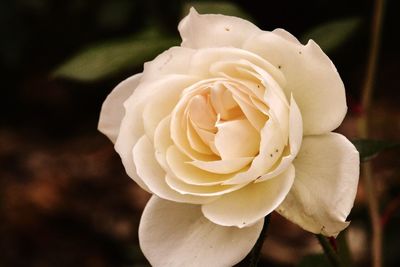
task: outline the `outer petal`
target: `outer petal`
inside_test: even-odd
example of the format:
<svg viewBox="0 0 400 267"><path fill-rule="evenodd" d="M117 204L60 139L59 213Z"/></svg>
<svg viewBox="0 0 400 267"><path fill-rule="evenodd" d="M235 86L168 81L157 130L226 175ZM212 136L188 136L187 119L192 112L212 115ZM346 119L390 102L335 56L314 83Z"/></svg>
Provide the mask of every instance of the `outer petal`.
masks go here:
<svg viewBox="0 0 400 267"><path fill-rule="evenodd" d="M239 262L247 255L255 243L261 231L263 223L262 219L254 225L245 228L225 227L215 224L207 220L202 214L199 206L178 203L166 201L153 196L148 203L143 213L139 228L139 239L141 248L144 254L152 266L190 266L194 267L211 266L232 266Z"/></svg>
<svg viewBox="0 0 400 267"><path fill-rule="evenodd" d="M133 159L136 166L138 175L151 191L153 193L161 198L173 201L180 202L199 204L206 203L212 200L211 198L187 195L184 195L170 188L166 183L165 179L166 173L161 167L158 163L155 157L154 147L150 142L148 137L144 135L138 141L134 147L133 152Z"/></svg>
<svg viewBox="0 0 400 267"><path fill-rule="evenodd" d="M158 79L163 76L172 74L177 75L186 75L189 69L193 54L195 54L196 50L188 48L180 47L172 47L158 55L154 60L144 63L144 68L142 80L151 80Z"/></svg>
<svg viewBox="0 0 400 267"><path fill-rule="evenodd" d="M128 175L145 190L149 191L147 187L136 173L136 168L133 162L132 150L135 144L139 139L145 133L143 120L142 116L145 106L154 95L165 94L171 90L175 91L178 88L185 88L192 82L192 78L188 76L176 75L167 75L163 79L152 81L141 82L131 97L128 98L124 103L126 113L121 123L120 132L115 144L115 149L119 154Z"/></svg>
<svg viewBox="0 0 400 267"><path fill-rule="evenodd" d="M262 31L256 26L250 22L236 17L212 14L199 15L194 8L191 8L189 15L184 18L180 23L178 27L182 40L181 46L185 47L194 48L217 47L227 46L242 47L243 43L251 36Z"/></svg>
<svg viewBox="0 0 400 267"><path fill-rule="evenodd" d="M275 178L259 183L251 183L241 189L222 196L213 202L202 205L202 211L204 216L213 222L220 225L229 226L245 227L261 219L278 207L285 198L293 183L295 174L293 164L287 170Z"/></svg>
<svg viewBox="0 0 400 267"><path fill-rule="evenodd" d="M296 176L294 184L289 194L277 211L290 220L299 225L306 230L315 233L321 233L328 236L335 236L349 224L345 221L353 205L357 189L359 174L359 156L357 151L353 145L342 135L335 133L329 133L321 136L309 136L304 138L301 149L294 163L296 170Z"/></svg>
<svg viewBox="0 0 400 267"><path fill-rule="evenodd" d="M123 106L123 102L129 97L131 96L133 92L136 88L141 78L142 74L137 74L130 77L122 82L116 86L113 90L107 97L103 103L101 110L100 117L98 124L99 131L106 135L114 144L116 140L119 132L122 119L125 113L125 110Z"/></svg>
<svg viewBox="0 0 400 267"><path fill-rule="evenodd" d="M264 32L249 39L247 41L243 48L261 56L280 69L285 76L287 83L283 89L288 100L292 92L298 104L302 114L304 125L304 135L328 133L338 127L342 121L347 111L344 86L342 81L335 67L329 59L315 42L311 40L304 46L295 41L295 38L281 29L277 31L271 32Z"/></svg>

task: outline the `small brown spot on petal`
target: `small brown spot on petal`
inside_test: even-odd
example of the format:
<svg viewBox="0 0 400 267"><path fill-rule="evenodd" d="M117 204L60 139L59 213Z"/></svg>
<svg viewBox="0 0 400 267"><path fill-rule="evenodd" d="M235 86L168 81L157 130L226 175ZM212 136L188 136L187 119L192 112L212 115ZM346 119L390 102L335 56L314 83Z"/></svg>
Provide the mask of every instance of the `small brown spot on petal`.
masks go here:
<svg viewBox="0 0 400 267"><path fill-rule="evenodd" d="M226 27L225 26L225 31L230 31L230 28Z"/></svg>

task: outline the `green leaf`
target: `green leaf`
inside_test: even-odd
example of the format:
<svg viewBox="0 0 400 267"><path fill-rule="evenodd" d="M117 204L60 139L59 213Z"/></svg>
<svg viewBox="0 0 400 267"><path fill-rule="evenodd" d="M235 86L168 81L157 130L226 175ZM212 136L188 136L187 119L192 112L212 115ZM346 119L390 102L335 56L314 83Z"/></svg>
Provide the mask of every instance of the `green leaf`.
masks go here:
<svg viewBox="0 0 400 267"><path fill-rule="evenodd" d="M59 78L63 78L85 82L91 82L100 80L111 77L119 73L141 66L144 62L152 59L161 52L170 47L179 44L179 39L164 36L154 29L148 29L139 34L129 37L97 44L87 47L62 64L53 72L53 76Z"/></svg>
<svg viewBox="0 0 400 267"><path fill-rule="evenodd" d="M355 146L359 152L361 161L367 161L373 158L378 155L382 151L387 149L396 147L400 147L400 143L396 142L377 140L373 140L362 139L358 140L351 141Z"/></svg>
<svg viewBox="0 0 400 267"><path fill-rule="evenodd" d="M240 7L232 3L228 2L220 1L222 2L200 1L192 1L194 2L189 2L184 5L183 10L183 16L187 15L191 7L193 7L201 14L220 14L234 16L242 18L251 21L251 16L240 8Z"/></svg>
<svg viewBox="0 0 400 267"><path fill-rule="evenodd" d="M324 267L331 266L331 265L327 258L324 254L314 254L312 255L308 255L302 258L302 259L298 265L298 267Z"/></svg>
<svg viewBox="0 0 400 267"><path fill-rule="evenodd" d="M308 32L303 35L301 39L302 43L307 43L309 39L313 39L321 48L321 49L327 53L331 53L342 45L355 34L355 33L359 28L361 24L361 19L358 17L350 17L325 23L316 27L312 29Z"/></svg>

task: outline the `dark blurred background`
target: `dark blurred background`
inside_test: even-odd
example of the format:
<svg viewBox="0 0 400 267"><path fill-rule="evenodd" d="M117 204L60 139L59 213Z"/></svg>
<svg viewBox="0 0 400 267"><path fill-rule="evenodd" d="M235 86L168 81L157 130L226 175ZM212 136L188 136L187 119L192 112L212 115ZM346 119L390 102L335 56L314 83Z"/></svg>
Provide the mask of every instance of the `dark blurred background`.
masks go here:
<svg viewBox="0 0 400 267"><path fill-rule="evenodd" d="M142 64L170 45L179 43L177 25L187 9L194 2L151 0L142 1L116 0L0 0L0 73L1 77L0 132L0 267L15 267L79 266L86 267L119 266L149 266L138 247L137 230L141 212L149 196L144 192L126 175L112 144L97 131L97 122L102 102L115 85L124 78L141 71ZM357 138L356 121L361 112L360 95L368 53L373 0L352 0L256 1L237 0L223 3L197 2L200 10L213 10L240 15L251 20L264 30L283 28L303 40L317 32L324 34L328 28L317 28L335 21L345 21L338 31L344 33L342 40L327 41L326 50L335 64L345 83L348 96L349 114L339 130L350 138ZM399 30L400 1L387 0L382 42L371 116L371 134L373 138L399 141L400 133L400 53ZM400 213L400 161L398 151L389 150L373 161L384 231L384 253L386 266L400 266ZM305 255L320 252L314 237L274 214L264 250L264 256L261 266L297 266ZM355 207L351 215L353 222L344 235L349 239L355 262L360 266L369 266L369 240L371 231L363 186L360 186Z"/></svg>

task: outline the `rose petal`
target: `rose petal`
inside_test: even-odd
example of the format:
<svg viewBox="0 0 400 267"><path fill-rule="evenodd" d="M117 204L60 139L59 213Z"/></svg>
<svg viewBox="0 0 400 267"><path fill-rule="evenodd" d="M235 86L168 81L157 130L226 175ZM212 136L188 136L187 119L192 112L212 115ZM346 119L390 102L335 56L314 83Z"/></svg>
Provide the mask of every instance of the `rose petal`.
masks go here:
<svg viewBox="0 0 400 267"><path fill-rule="evenodd" d="M222 183L223 181L232 177L232 174L219 174L211 172L206 171L198 168L189 163L192 160L182 153L178 148L174 146L169 146L167 153L166 158L170 172L177 178L186 183L192 185L204 185L202 186L218 185Z"/></svg>
<svg viewBox="0 0 400 267"><path fill-rule="evenodd" d="M229 185L222 185L218 184L214 185L213 184L209 185L197 185L186 183L180 179L171 175L167 175L166 180L167 184L173 189L182 194L189 194L195 196L205 196L209 197L216 196L220 196L239 189L245 186L245 184Z"/></svg>
<svg viewBox="0 0 400 267"><path fill-rule="evenodd" d="M213 153L209 146L205 143L196 130L201 130L200 128L196 127L192 122L191 120L188 120L186 126L187 134L187 138L191 148L200 153L206 154L208 155L212 155ZM206 133L213 134L208 131L204 130L203 130L202 131Z"/></svg>
<svg viewBox="0 0 400 267"><path fill-rule="evenodd" d="M187 76L177 75L169 75L161 79L152 81L142 82L138 85L132 96L131 96L124 102L125 110L125 115L122 120L118 137L115 144L115 149L119 154L120 156L126 171L129 176L144 189L148 191L148 189L136 172L136 168L133 162L132 151L135 144L141 136L145 134L144 128L144 124L142 116L145 105L151 97L154 97L159 94L164 94L170 90L173 89L186 87L188 83L192 78Z"/></svg>
<svg viewBox="0 0 400 267"><path fill-rule="evenodd" d="M246 171L239 173L232 178L223 182L224 185L235 184L245 184L255 180L258 177L265 174L280 158L282 151L287 140L284 139L281 130L280 126L275 120L269 119L265 124L263 128L260 133L261 137L260 148L259 154L255 157L249 169Z"/></svg>
<svg viewBox="0 0 400 267"><path fill-rule="evenodd" d="M292 94L291 98L289 116L289 155L283 155L281 161L277 164L278 165L266 174L261 176L256 182L262 182L266 180L274 177L278 175L289 167L296 156L300 148L302 141L303 135L303 131L302 127L303 127L301 114Z"/></svg>
<svg viewBox="0 0 400 267"><path fill-rule="evenodd" d="M288 100L292 92L303 115L304 131L305 135L327 133L338 127L342 121L347 111L344 87L341 79L335 67L328 57L326 56L316 43L311 40L304 46L292 40L288 33L283 37L283 29L278 32L265 32L248 39L243 48L261 56L280 69L286 78L287 84L283 89Z"/></svg>
<svg viewBox="0 0 400 267"><path fill-rule="evenodd" d="M194 96L201 94L206 91L209 80L205 80L198 83L192 85L184 90L182 96L177 104L171 114L171 127L170 125L171 138L176 146L184 153L189 157L194 160L215 160L219 158L215 155L209 155L197 152L192 148L187 135L187 120L190 119L187 115L188 111L187 107L189 102L192 98ZM197 129L195 123L193 123L193 126L198 133L203 140L203 137Z"/></svg>
<svg viewBox="0 0 400 267"><path fill-rule="evenodd" d="M250 22L236 17L212 14L199 15L194 8L191 8L189 14L180 22L178 27L182 40L181 46L184 47L197 48L230 46L239 47L251 36L260 32L259 28Z"/></svg>
<svg viewBox="0 0 400 267"><path fill-rule="evenodd" d="M346 218L350 212L356 195L359 173L359 154L353 145L342 135L335 133L328 133L328 134L317 136L309 136L304 138L300 151L294 163L296 170L296 177L292 188L287 197L277 211L284 216L306 230L315 233L321 233L328 236L335 236L348 225Z"/></svg>
<svg viewBox="0 0 400 267"><path fill-rule="evenodd" d="M251 125L247 119L242 120L236 120L224 122L217 124L218 131L215 136L215 145L222 159L225 160L246 157L253 157L258 153L260 145L260 136L256 129Z"/></svg>
<svg viewBox="0 0 400 267"><path fill-rule="evenodd" d="M156 159L162 168L167 171L168 167L167 168L166 155L167 151L170 146L174 144L170 137L170 120L171 122L170 116L167 116L159 123L155 131L154 138L154 143L155 155Z"/></svg>
<svg viewBox="0 0 400 267"><path fill-rule="evenodd" d="M198 204L206 203L212 200L205 197L201 197L181 194L172 189L166 184L165 179L166 173L160 166L156 160L154 154L154 148L150 142L147 136L143 135L138 141L134 147L133 152L133 159L136 166L138 175L147 186L152 193L164 199L179 202Z"/></svg>
<svg viewBox="0 0 400 267"><path fill-rule="evenodd" d="M171 113L174 107L175 107L184 88L193 84L196 80L186 76L184 80L180 81L179 86L176 86L174 79L169 84L169 80L164 80L166 81L162 85L166 92L160 92L152 95L146 102L146 104L142 114L145 132L150 139L153 140L155 130L160 121Z"/></svg>
<svg viewBox="0 0 400 267"><path fill-rule="evenodd" d="M229 120L234 118L240 115L239 112L238 106L236 102L233 98L231 92L225 88L224 83L215 83L212 87L210 91L210 100L214 109L217 114L219 114L221 119L225 120Z"/></svg>
<svg viewBox="0 0 400 267"><path fill-rule="evenodd" d="M194 267L213 266L232 266L239 262L248 254L255 243L261 231L263 224L262 219L254 225L240 229L236 227L225 227L214 224L205 218L202 214L199 206L185 204L181 204L163 200L153 196L148 203L143 213L139 227L139 236L140 246L144 254L152 266L190 266Z"/></svg>
<svg viewBox="0 0 400 267"><path fill-rule="evenodd" d="M201 95L194 95L188 102L187 107L187 112L189 117L193 124L204 130L212 131L216 130L215 128L215 124L217 117L210 105L208 104L205 96Z"/></svg>
<svg viewBox="0 0 400 267"><path fill-rule="evenodd" d="M245 115L248 120L254 128L258 131L260 131L263 127L268 117L266 116L261 112L253 105L249 104L241 98L234 95L233 97L235 100L239 105L242 111Z"/></svg>
<svg viewBox="0 0 400 267"><path fill-rule="evenodd" d="M192 57L196 52L196 50L188 48L180 47L171 47L171 48L163 52L159 55L153 60L145 63L144 66L143 76L142 79L151 81L157 79L163 78L163 76L168 75L185 75L188 73L189 67L191 63Z"/></svg>
<svg viewBox="0 0 400 267"><path fill-rule="evenodd" d="M294 36L290 33L283 29L279 28L276 29L271 32L285 39L288 41L293 42L293 43L301 45L300 41Z"/></svg>
<svg viewBox="0 0 400 267"><path fill-rule="evenodd" d="M222 76L222 72L232 73L237 66L245 65L245 67L249 65L248 62L267 72L280 86L284 86L286 83L285 77L276 65L275 66L260 56L254 53L241 49L228 46L226 47L221 47L205 48L197 50L193 55L191 61L190 68L188 71L189 75L206 78L212 78Z"/></svg>
<svg viewBox="0 0 400 267"><path fill-rule="evenodd" d="M140 81L142 75L141 73L132 76L117 85L107 97L103 103L101 110L100 117L98 124L99 131L106 135L114 144L119 133L121 122L125 114L125 110L123 106L123 102L129 97L131 96L133 92L136 88Z"/></svg>
<svg viewBox="0 0 400 267"><path fill-rule="evenodd" d="M221 174L227 174L238 171L242 169L248 165L253 159L253 157L237 157L239 158L235 158L215 161L196 161L198 160L186 162L188 163L186 164L190 164L198 168L212 173Z"/></svg>
<svg viewBox="0 0 400 267"><path fill-rule="evenodd" d="M294 167L291 165L287 170L275 178L259 183L251 183L241 189L222 196L216 200L202 206L202 211L205 217L217 224L227 226L231 226L244 227L253 223L261 219L270 213L278 207L284 199L289 191L293 183L295 174Z"/></svg>

